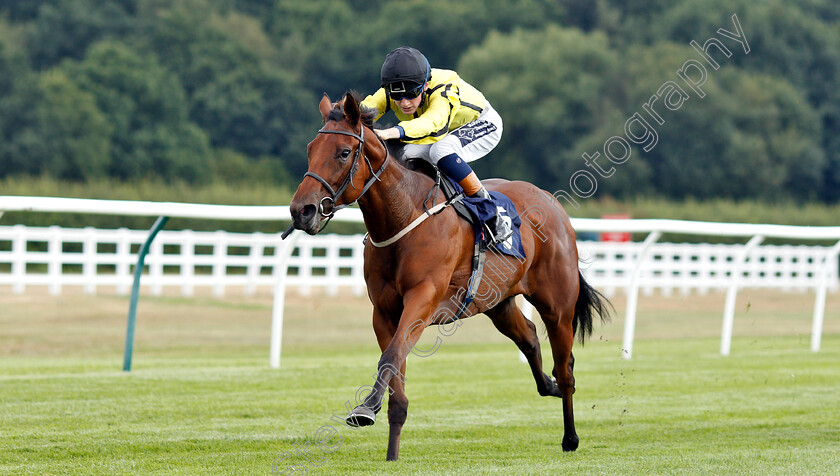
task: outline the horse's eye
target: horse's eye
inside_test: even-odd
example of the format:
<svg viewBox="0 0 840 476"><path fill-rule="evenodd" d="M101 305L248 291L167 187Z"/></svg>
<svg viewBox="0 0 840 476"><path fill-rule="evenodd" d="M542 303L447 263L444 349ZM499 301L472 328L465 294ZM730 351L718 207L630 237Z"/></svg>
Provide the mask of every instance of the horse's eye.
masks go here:
<svg viewBox="0 0 840 476"><path fill-rule="evenodd" d="M349 156L351 151L348 147L347 149L343 149L340 154L340 158L343 159L347 159Z"/></svg>

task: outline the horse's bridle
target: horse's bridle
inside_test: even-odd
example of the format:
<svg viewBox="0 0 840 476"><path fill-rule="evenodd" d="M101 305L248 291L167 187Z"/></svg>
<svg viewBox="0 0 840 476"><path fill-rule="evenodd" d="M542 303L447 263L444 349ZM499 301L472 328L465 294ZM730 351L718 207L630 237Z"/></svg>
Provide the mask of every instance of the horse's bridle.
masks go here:
<svg viewBox="0 0 840 476"><path fill-rule="evenodd" d="M360 128L360 134L355 134L354 132L332 129L321 128L317 133L346 135L356 138L359 142L350 170L337 191L324 179L315 173L310 171L305 172L304 177L311 177L317 180L326 188L330 195L323 197L319 203L318 212L327 219L319 231L323 230L337 211L347 207L357 202L379 178L381 174L387 166L390 154L386 150L386 154L382 164L378 171L374 172L372 164L363 150L365 144L364 133L365 126L361 123ZM353 179L359 167L359 157L363 157L372 174L371 178L366 182L360 194L352 202L336 206L335 207L336 199L342 195L348 187L352 185ZM325 212L324 202L328 200L332 203L331 209L329 213Z"/></svg>

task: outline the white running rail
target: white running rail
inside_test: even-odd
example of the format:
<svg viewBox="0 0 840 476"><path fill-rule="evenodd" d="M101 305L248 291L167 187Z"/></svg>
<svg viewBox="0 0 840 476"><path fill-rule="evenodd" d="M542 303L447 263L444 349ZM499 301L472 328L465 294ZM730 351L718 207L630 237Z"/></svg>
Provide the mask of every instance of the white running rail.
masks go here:
<svg viewBox="0 0 840 476"><path fill-rule="evenodd" d="M784 238L797 240L840 240L840 227L806 227L677 221L673 220L571 219L577 233L623 231L649 233L646 241L628 243L579 241L582 271L591 284L609 295L623 289L628 295L622 356L631 358L638 292L688 293L727 289L721 341L721 354L729 355L736 295L739 288L760 288L816 291L811 350L819 351L827 290L837 291L839 241L833 246L757 246L764 238ZM210 288L218 297L238 288L248 296L261 288L274 289L275 303L273 312L271 366L279 367L284 297L288 285L296 286L299 293L308 294L317 287L334 296L341 287L360 295L364 293L362 236L321 235L312 237L295 232L284 243L278 234L177 231L161 230L153 244L144 269L143 284L155 296L167 288L179 289L184 296L191 296L197 288ZM46 286L51 294L59 294L65 286L79 286L89 294L111 289L126 295L131 285L136 253L150 232L131 230L77 229L15 226L0 226L0 286L11 286L14 293L22 293L30 286ZM290 220L288 206L262 207L7 196L0 196L0 211L65 212L245 220ZM746 237L751 244L715 244L657 243L662 233ZM344 209L336 217L336 221L362 222L359 209Z"/></svg>

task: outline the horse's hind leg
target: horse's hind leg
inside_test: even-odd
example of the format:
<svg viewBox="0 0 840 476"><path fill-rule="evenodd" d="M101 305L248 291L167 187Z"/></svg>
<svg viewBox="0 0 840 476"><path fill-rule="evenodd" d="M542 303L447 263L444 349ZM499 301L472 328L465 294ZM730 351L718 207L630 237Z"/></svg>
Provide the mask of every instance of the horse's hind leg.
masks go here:
<svg viewBox="0 0 840 476"><path fill-rule="evenodd" d="M575 390L575 380L573 374L574 358L572 354L572 348L574 333L573 323L575 308L575 301L568 303L564 306L551 305L540 299L542 296L532 296L533 302L545 324L552 351L554 362L553 374L556 379L559 395L563 400L564 434L562 442L563 451L573 451L577 449L579 440L575 430L572 397Z"/></svg>
<svg viewBox="0 0 840 476"><path fill-rule="evenodd" d="M493 308L485 312L499 331L514 342L527 359L535 379L539 394L543 396L560 396L557 392L557 388L551 377L544 373L542 366L542 360L539 341L534 324L525 318L515 302L515 297L511 296Z"/></svg>
<svg viewBox="0 0 840 476"><path fill-rule="evenodd" d="M576 298L579 293L558 293L549 287L542 287L528 298L540 314L545 326L554 359L554 369L552 373L557 380L557 395L563 399L563 451L573 451L577 449L579 440L575 428L575 419L572 407L572 395L575 391L575 378L572 372L574 365L574 358L572 354L572 344L574 336L575 299L570 299L571 295Z"/></svg>

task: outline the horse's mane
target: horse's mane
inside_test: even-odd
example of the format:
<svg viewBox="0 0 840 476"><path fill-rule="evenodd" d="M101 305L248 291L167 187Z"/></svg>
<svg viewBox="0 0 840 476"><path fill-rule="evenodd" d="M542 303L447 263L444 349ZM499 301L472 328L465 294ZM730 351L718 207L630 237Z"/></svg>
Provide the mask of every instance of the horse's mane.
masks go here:
<svg viewBox="0 0 840 476"><path fill-rule="evenodd" d="M363 97L359 93L353 90L348 91L360 106L361 118L362 122L368 127L373 128L377 113L376 109L365 107L361 105ZM344 112L343 101L334 104L334 106L326 118L326 121L338 121L344 118Z"/></svg>

